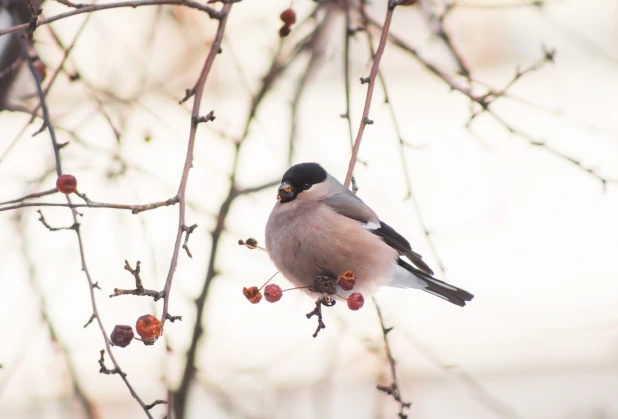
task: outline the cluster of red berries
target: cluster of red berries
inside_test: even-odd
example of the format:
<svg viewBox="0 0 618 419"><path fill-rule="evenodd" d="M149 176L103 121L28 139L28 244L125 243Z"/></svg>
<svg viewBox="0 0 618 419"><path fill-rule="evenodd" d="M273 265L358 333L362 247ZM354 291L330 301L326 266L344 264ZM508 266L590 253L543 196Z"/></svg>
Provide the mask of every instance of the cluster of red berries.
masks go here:
<svg viewBox="0 0 618 419"><path fill-rule="evenodd" d="M291 30L291 26L296 22L296 14L292 8L284 10L280 15L280 18L283 24L279 31L279 35L281 38L286 37L290 34Z"/></svg>
<svg viewBox="0 0 618 419"><path fill-rule="evenodd" d="M153 345L162 333L162 322L154 316L150 315L145 315L138 318L135 328L142 341L145 345ZM133 329L128 325L116 325L110 336L110 340L114 346L125 347L129 345L134 338Z"/></svg>
<svg viewBox="0 0 618 419"><path fill-rule="evenodd" d="M268 284L268 280L259 290L257 286L243 287L243 294L252 304L256 304L260 302L263 296L269 302L273 303L278 301L281 299L283 292L310 287L298 287L287 290L282 290L280 286L276 284ZM349 291L353 289L356 283L355 277L352 271L348 270L337 278L337 285L344 291ZM347 301L348 308L355 311L360 309L364 304L364 298L361 293L355 292L346 298L336 293L332 294ZM262 295L261 289L264 289L264 294Z"/></svg>

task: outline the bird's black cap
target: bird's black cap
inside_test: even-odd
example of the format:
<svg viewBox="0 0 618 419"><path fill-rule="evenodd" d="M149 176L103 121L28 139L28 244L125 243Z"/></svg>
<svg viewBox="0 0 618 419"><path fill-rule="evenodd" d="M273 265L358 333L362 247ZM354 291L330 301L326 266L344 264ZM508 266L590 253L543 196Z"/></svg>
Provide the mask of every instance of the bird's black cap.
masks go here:
<svg viewBox="0 0 618 419"><path fill-rule="evenodd" d="M327 172L317 163L301 163L291 167L291 168L286 171L282 178L282 182L287 182L292 185L295 189L299 191L303 190L303 186L307 184L312 185L320 183L326 180L327 176Z"/></svg>

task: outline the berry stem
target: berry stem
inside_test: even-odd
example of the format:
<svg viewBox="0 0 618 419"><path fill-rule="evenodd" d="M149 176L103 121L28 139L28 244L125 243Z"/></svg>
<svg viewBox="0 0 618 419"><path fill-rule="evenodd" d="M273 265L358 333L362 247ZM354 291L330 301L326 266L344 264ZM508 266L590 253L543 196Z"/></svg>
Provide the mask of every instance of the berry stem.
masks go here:
<svg viewBox="0 0 618 419"><path fill-rule="evenodd" d="M278 271L274 274L261 286L258 291L261 291L278 273L279 275L279 271Z"/></svg>

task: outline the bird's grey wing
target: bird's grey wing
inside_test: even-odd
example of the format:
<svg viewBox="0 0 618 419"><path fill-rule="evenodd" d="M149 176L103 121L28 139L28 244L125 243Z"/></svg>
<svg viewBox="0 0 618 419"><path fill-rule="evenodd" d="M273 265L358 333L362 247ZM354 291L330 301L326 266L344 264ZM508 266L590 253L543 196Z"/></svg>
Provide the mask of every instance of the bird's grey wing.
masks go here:
<svg viewBox="0 0 618 419"><path fill-rule="evenodd" d="M391 227L385 223L380 221L374 211L361 200L353 194L340 193L331 196L324 201L325 204L341 215L353 219L362 223L365 228L383 239L386 244L398 251L401 255L405 255L408 259L422 271L430 275L434 275L430 267L422 260L422 256L412 250L409 242Z"/></svg>

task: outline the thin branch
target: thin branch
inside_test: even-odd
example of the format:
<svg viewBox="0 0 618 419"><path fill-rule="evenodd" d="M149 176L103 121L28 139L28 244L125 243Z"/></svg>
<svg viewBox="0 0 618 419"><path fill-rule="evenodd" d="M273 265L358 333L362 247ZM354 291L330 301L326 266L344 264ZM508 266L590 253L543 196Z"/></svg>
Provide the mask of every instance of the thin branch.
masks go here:
<svg viewBox="0 0 618 419"><path fill-rule="evenodd" d="M129 7L134 8L142 6L158 6L169 5L182 6L199 10L205 12L213 19L221 20L223 16L223 11L225 7L220 11L191 0L143 0L139 1L127 1L112 3L92 5L88 5L83 7L77 7L72 10L44 19L39 19L36 26L46 25L59 20L76 15L104 10ZM10 27L6 29L0 30L0 37L7 34L26 31L30 28L31 24L27 23Z"/></svg>
<svg viewBox="0 0 618 419"><path fill-rule="evenodd" d="M42 81L40 73L36 69L32 58L29 53L27 42L26 40L20 40L20 44L22 48L23 57L26 61L31 74L35 82L34 84L38 95L44 119L44 123L42 128L47 126L53 146L54 155L56 164L56 171L58 176L62 175L62 168L59 153L62 146L58 143L53 125L49 122L51 118L46 102L44 93L41 86Z"/></svg>
<svg viewBox="0 0 618 419"><path fill-rule="evenodd" d="M100 350L100 358L98 361L100 368L99 372L103 374L111 375L112 374L118 374L123 377L127 375L124 373L116 366L112 369L108 369L105 365L104 354L105 354L105 350ZM146 411L148 410L147 408Z"/></svg>
<svg viewBox="0 0 618 419"><path fill-rule="evenodd" d="M386 393L392 396L394 400L400 404L399 415L400 419L407 419L408 415L404 412L411 407L411 403L403 401L397 377L396 362L392 355L392 354L387 334L393 329L392 327L388 328L385 325L381 310L374 296L372 298L380 323L382 331L386 356L389 363L392 381L390 385L388 386L377 385L377 389Z"/></svg>
<svg viewBox="0 0 618 419"><path fill-rule="evenodd" d="M165 296L162 314L161 316L162 328L166 320L169 306L169 297L174 273L176 269L180 250L183 232L183 228L186 224L185 220L186 202L185 193L188 181L189 173L193 163L193 154L197 129L200 122L200 110L204 87L214 61L216 57L219 53L228 17L231 10L232 4L225 4L221 11L221 15L215 37L208 53L199 78L196 83L193 107L191 117L191 124L186 157L177 196L179 200L179 219L175 243L168 273L163 292Z"/></svg>
<svg viewBox="0 0 618 419"><path fill-rule="evenodd" d="M355 31L351 27L350 8L349 3L345 10L345 27L344 50L344 64L343 68L344 72L345 99L346 105L346 110L344 115L342 115L347 121L348 130L350 143L350 147L353 147L354 141L351 117L351 94L350 71L350 41Z"/></svg>
<svg viewBox="0 0 618 419"><path fill-rule="evenodd" d="M130 272L134 276L135 282L135 289L130 290L126 289L122 289L114 288L114 293L109 296L110 298L122 295L148 296L154 298L154 301L158 301L160 299L165 297L165 292L163 291L160 292L144 288L140 275L141 269L141 262L139 261L136 262L136 267L134 270L131 266L126 259L124 269Z"/></svg>
<svg viewBox="0 0 618 419"><path fill-rule="evenodd" d="M460 366L445 362L438 357L432 349L417 339L411 333L404 333L403 336L409 344L422 354L426 359L439 368L448 376L452 377L461 381L475 400L487 410L498 417L512 419L522 419L522 417L514 408L490 393L468 373Z"/></svg>
<svg viewBox="0 0 618 419"><path fill-rule="evenodd" d="M369 119L369 112L375 84L375 80L378 72L379 64L385 48L388 36L390 26L394 10L397 4L394 0L389 0L387 11L379 43L370 73L369 77L365 79L361 79L361 82L368 82L367 94L364 108L357 136L353 146L352 153L344 185L349 188L356 163L365 126L374 122Z"/></svg>
<svg viewBox="0 0 618 419"><path fill-rule="evenodd" d="M37 198L48 195L54 194L58 192L56 188L53 188L46 191L32 193L19 198L14 199L9 201L3 202L0 203L0 206L24 201L28 199Z"/></svg>
<svg viewBox="0 0 618 419"><path fill-rule="evenodd" d="M134 214L155 209L161 207L174 205L179 202L179 197L177 196L164 201L155 202L147 204L140 204L132 205L96 202L90 200L82 194L79 194L80 197L85 198L86 203L82 204L68 203L27 202L23 202L18 204L0 207L0 212L15 209L29 207L65 207L74 209L77 208L101 208L116 209L129 210Z"/></svg>

